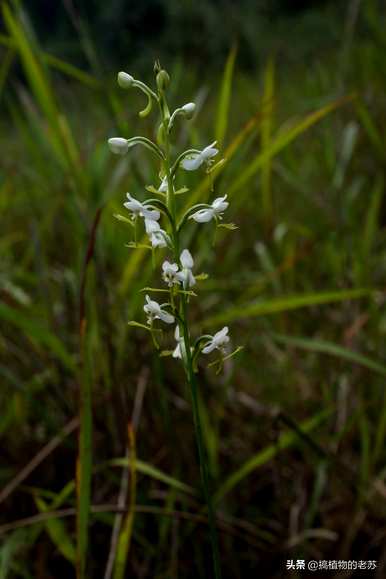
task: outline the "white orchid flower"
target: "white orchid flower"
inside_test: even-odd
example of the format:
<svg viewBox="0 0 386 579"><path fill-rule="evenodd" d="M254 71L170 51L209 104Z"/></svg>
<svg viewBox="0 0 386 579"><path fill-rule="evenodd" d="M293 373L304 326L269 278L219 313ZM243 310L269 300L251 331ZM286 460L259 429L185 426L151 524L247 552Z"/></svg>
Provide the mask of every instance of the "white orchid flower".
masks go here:
<svg viewBox="0 0 386 579"><path fill-rule="evenodd" d="M212 144L206 147L200 152L191 154L182 160L181 165L185 170L189 171L193 171L197 169L204 163L208 164L213 157L217 155L218 151L214 146L218 141L214 141Z"/></svg>
<svg viewBox="0 0 386 579"><path fill-rule="evenodd" d="M165 231L161 229L159 223L153 219L149 219L145 218L145 229L153 248L160 247L167 247L167 235Z"/></svg>
<svg viewBox="0 0 386 579"><path fill-rule="evenodd" d="M200 210L191 215L189 219L192 219L199 223L205 223L211 221L213 218L218 219L222 219L222 215L229 205L230 204L226 201L227 195L215 199L212 204L208 207Z"/></svg>
<svg viewBox="0 0 386 579"><path fill-rule="evenodd" d="M179 326L177 325L175 329L175 333L174 335L176 342L177 340L177 345L175 349L172 354L173 358L177 358L182 359L182 355L186 353L184 341L184 337L180 336Z"/></svg>
<svg viewBox="0 0 386 579"><path fill-rule="evenodd" d="M194 267L194 262L189 250L185 249L181 252L180 261L183 269L179 272L177 274L178 279L182 282L184 288L191 287L195 285L196 281L192 271L193 265Z"/></svg>
<svg viewBox="0 0 386 579"><path fill-rule="evenodd" d="M162 305L155 301L150 299L147 294L145 297L147 303L144 306L144 310L148 317L147 322L150 326L155 319L159 319L168 324L174 323L174 316L169 313L163 309Z"/></svg>
<svg viewBox="0 0 386 579"><path fill-rule="evenodd" d="M128 141L128 140L123 138L117 137L115 137L108 140L108 144L110 149L113 153L123 155L127 153L129 148Z"/></svg>
<svg viewBox="0 0 386 579"><path fill-rule="evenodd" d="M174 350L172 354L173 358L184 359L185 362L186 360L186 349L185 345L184 336L181 336L180 333L179 326L176 326L174 335L175 339L177 342L176 348ZM193 351L193 347L191 347L191 354Z"/></svg>
<svg viewBox="0 0 386 579"><path fill-rule="evenodd" d="M158 221L160 217L160 211L152 209L152 206L145 203L142 203L130 195L130 193L126 194L128 201L124 203L124 207L126 207L135 217L140 216L150 220Z"/></svg>
<svg viewBox="0 0 386 579"><path fill-rule="evenodd" d="M158 192L162 193L166 193L168 189L167 175L161 181L160 187L158 188Z"/></svg>
<svg viewBox="0 0 386 579"><path fill-rule="evenodd" d="M163 272L162 277L169 287L171 287L175 284L179 284L178 273L177 275L178 269L179 269L177 264L175 263L171 263L167 260L163 262L162 267Z"/></svg>
<svg viewBox="0 0 386 579"><path fill-rule="evenodd" d="M228 328L226 325L224 328L211 337L206 346L201 350L205 354L210 354L213 350L217 349L223 353L226 353L226 345L229 343L230 339L228 335Z"/></svg>

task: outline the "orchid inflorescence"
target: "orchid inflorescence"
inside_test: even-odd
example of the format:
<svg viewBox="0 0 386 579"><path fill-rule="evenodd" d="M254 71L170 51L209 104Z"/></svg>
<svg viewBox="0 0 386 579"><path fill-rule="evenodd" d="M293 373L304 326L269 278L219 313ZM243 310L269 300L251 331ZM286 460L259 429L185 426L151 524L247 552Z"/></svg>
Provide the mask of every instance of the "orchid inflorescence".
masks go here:
<svg viewBox="0 0 386 579"><path fill-rule="evenodd" d="M153 250L168 249L173 257L162 262L161 276L168 289L145 288L149 291L169 293L169 301L161 304L146 295L144 309L147 318L146 325L134 322L130 324L144 327L152 332L154 343L158 347L155 333L159 331L155 325L157 321L166 324L175 324L175 337L177 345L174 351L162 352L183 359L184 365L191 364L196 372L198 358L199 353L208 354L216 350L222 355L217 366L221 369L223 360L231 356L228 350L230 340L226 326L212 336L207 334L199 337L192 346L186 315L189 298L195 295L192 289L198 281L205 278L205 274L197 275L193 274L194 260L188 248L180 250L182 233L185 227L193 222L203 224L213 221L215 225L233 229L233 224L219 224L228 206L227 195L215 198L210 204L202 203L194 205L186 210L179 222L177 218L176 203L176 195L188 192L186 186L176 192L175 183L179 171L193 171L203 168L209 173L224 161L215 164L214 160L219 152L216 141L202 149L187 149L172 162L170 152L170 135L178 117L191 119L195 111L195 104L191 102L178 108L170 115L166 99L165 92L169 82L169 75L156 64L156 91L124 72L118 73L118 84L124 89L137 88L146 94L148 100L146 108L138 114L143 118L151 112L153 104L157 103L161 114L161 122L158 128L156 143L145 137L138 136L128 139L117 137L110 138L108 142L112 153L123 155L133 146L142 145L152 152L161 163L158 187L149 186L145 189L158 196L144 201L137 200L131 193L127 193L127 200L123 205L129 212L129 217L117 215L118 219L128 222L135 228L135 240L128 245L137 248L137 223L142 220L149 243L148 247ZM165 225L161 225L161 218L165 221Z"/></svg>
<svg viewBox="0 0 386 579"><path fill-rule="evenodd" d="M161 121L158 127L156 143L143 135L130 138L114 137L108 140L112 153L124 155L133 147L139 145L148 149L160 163L159 184L145 187L153 196L141 202L129 192L124 205L130 216L116 215L119 220L130 224L134 229L134 241L129 243L129 247L147 247L154 253L161 250L167 252L161 266L161 277L165 285L161 288L145 288L145 303L143 309L146 315L146 324L135 322L129 324L150 330L154 344L158 348L157 336L162 327L174 326L175 345L173 350L160 352L182 361L190 388L195 431L200 467L201 478L207 506L215 579L221 579L221 572L214 506L211 497L209 475L199 407L197 372L199 354L209 355L214 352L220 355L209 366L217 365L217 372L221 371L224 362L240 350L229 351L230 339L226 325L213 335L205 334L192 341L188 320L188 302L195 294L197 283L206 278L206 274L197 274L193 257L184 240L185 228L210 223L215 224L215 231L220 227L231 230L237 228L231 223L222 223L223 215L228 208L227 195L215 198L211 203L199 203L187 208L180 214L177 210L177 198L188 190L185 186L176 191L175 187L180 171L192 172L202 168L209 174L213 189L212 173L223 164L224 160L214 162L219 152L216 141L201 150L190 148L172 160L170 137L178 118L190 120L195 114L195 104L190 102L178 108L170 115L166 97L166 90L169 84L169 75L156 63L155 69L157 90L153 90L144 83L123 72L118 73L118 83L123 89L137 88L147 96L147 106L139 113L140 117L147 117L155 103L159 107ZM144 244L137 244L137 225L143 223L148 242ZM149 296L154 291L168 296L167 301L160 303Z"/></svg>

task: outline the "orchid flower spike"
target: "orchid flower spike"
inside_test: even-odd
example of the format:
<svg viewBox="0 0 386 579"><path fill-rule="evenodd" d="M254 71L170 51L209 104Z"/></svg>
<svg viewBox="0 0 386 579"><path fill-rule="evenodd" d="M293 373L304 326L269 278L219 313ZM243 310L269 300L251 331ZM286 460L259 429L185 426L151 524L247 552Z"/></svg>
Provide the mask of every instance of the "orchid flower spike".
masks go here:
<svg viewBox="0 0 386 579"><path fill-rule="evenodd" d="M126 194L128 201L124 203L124 207L125 207L132 213L134 217L140 216L145 218L149 220L157 221L160 217L160 211L152 209L152 206L144 203L142 203L133 197L128 193Z"/></svg>
<svg viewBox="0 0 386 579"><path fill-rule="evenodd" d="M217 198L213 202L208 208L202 209L192 214L190 218L199 223L205 223L211 221L213 218L218 219L222 219L222 215L229 205L230 204L226 201L227 195Z"/></svg>
<svg viewBox="0 0 386 579"><path fill-rule="evenodd" d="M206 346L202 349L202 353L207 354L211 353L213 350L218 349L221 353L226 354L226 347L230 340L228 334L228 328L226 325L224 328L211 337Z"/></svg>
<svg viewBox="0 0 386 579"><path fill-rule="evenodd" d="M118 154L123 155L127 153L129 148L128 141L127 139L119 137L113 137L108 140L108 144L110 149L114 154Z"/></svg>
<svg viewBox="0 0 386 579"><path fill-rule="evenodd" d="M218 141L214 141L212 144L206 147L200 152L190 154L182 160L181 164L182 168L188 171L193 171L197 169L204 163L208 165L213 157L216 156L219 151L214 147Z"/></svg>
<svg viewBox="0 0 386 579"><path fill-rule="evenodd" d="M158 222L152 219L145 218L145 229L151 243L152 247L156 248L157 247L167 247L167 237L168 237L166 232L160 228Z"/></svg>
<svg viewBox="0 0 386 579"><path fill-rule="evenodd" d="M170 314L164 310L162 305L155 301L150 299L147 294L145 297L147 303L144 306L144 310L148 317L147 322L150 327L155 319L159 319L164 322L168 324L174 323L174 316Z"/></svg>
<svg viewBox="0 0 386 579"><path fill-rule="evenodd" d="M167 260L163 262L162 267L163 272L162 277L169 287L171 287L175 284L179 283L178 273L177 275L178 269L178 265L175 263L171 263Z"/></svg>
<svg viewBox="0 0 386 579"><path fill-rule="evenodd" d="M194 276L192 270L194 263L193 259L188 249L185 249L181 252L180 259L182 270L176 274L178 278L182 283L184 288L191 287L195 285L196 281Z"/></svg>

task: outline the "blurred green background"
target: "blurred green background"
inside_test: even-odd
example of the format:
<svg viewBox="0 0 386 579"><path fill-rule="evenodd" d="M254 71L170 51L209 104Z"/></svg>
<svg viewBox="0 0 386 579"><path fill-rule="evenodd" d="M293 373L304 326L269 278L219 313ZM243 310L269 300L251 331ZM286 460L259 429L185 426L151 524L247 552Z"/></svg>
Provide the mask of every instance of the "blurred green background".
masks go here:
<svg viewBox="0 0 386 579"><path fill-rule="evenodd" d="M209 274L192 306L193 330L213 332L229 324L233 344L245 347L219 377L203 364L199 375L204 431L218 513L224 578L287 577L286 559L337 559L376 560L379 568L366 576L385 577L385 556L386 315L385 310L386 246L384 187L385 165L386 10L383 1L206 1L78 2L1 2L0 65L0 207L1 211L0 312L0 428L2 455L0 470L0 578L75 578L76 557L87 559L87 578L105 577L118 494L126 468L127 422L132 420L136 434L136 507L126 576L173 579L211 577L210 558L189 401L182 370L173 360L157 356L146 334L126 324L131 318L144 322L142 288L160 283L148 252L126 248L132 231L116 220L127 191L144 200L146 184L158 184L158 167L141 149L119 160L108 151L107 138L143 134L153 139L157 113L142 121L137 113L144 105L140 94L120 90L115 81L119 69L153 84L153 61L158 58L171 76L169 99L173 108L194 100L198 114L176 132L176 149L206 146L216 138L226 161L212 187L203 174L186 175L180 184L191 188L179 204L229 194L228 218L240 229L215 234L210 227L192 230L191 247L198 269ZM80 454L80 468L86 478L92 476L91 495L82 494L86 512L91 504L88 547L76 526L75 466L78 454L78 417L86 427L86 453ZM172 336L164 336L163 348L174 346Z"/></svg>

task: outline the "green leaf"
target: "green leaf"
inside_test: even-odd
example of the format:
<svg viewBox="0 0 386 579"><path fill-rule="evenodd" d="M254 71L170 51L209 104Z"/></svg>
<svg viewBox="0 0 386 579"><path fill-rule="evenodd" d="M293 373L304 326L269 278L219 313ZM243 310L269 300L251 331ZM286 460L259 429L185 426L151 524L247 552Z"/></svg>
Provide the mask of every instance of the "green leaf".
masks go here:
<svg viewBox="0 0 386 579"><path fill-rule="evenodd" d="M141 473L161 482L178 490L191 495L197 494L194 488L165 473L148 463L138 459L136 461L136 470ZM107 461L105 465L122 467L127 468L130 459L124 458L118 458Z"/></svg>
<svg viewBox="0 0 386 579"><path fill-rule="evenodd" d="M343 347L332 342L309 338L294 337L278 334L272 334L272 337L277 341L283 344L302 349L314 352L328 354L349 361L367 368L383 376L386 376L386 367L379 362L368 357Z"/></svg>
<svg viewBox="0 0 386 579"><path fill-rule="evenodd" d="M129 321L128 324L129 326L136 327L152 332L156 331L160 331L162 330L151 328L151 327L141 323L134 321Z"/></svg>
<svg viewBox="0 0 386 579"><path fill-rule="evenodd" d="M261 148L262 154L269 149L271 141L271 136L273 124L273 119L274 79L275 68L273 59L271 57L267 63L264 75L264 88L262 104L261 139ZM261 181L262 203L262 209L265 220L269 223L272 216L272 198L271 183L272 161L272 157L268 156L261 166Z"/></svg>
<svg viewBox="0 0 386 579"><path fill-rule="evenodd" d="M235 320L267 315L318 305L362 298L371 295L372 291L368 289L350 289L348 290L342 290L274 298L269 300L251 303L238 306L227 310L214 316L208 318L202 323L206 327L228 322Z"/></svg>
<svg viewBox="0 0 386 579"><path fill-rule="evenodd" d="M75 564L76 558L76 550L63 522L60 518L50 518L45 521L44 525L50 538L62 555L73 564ZM35 497L35 502L40 512L43 513L51 510L42 498L38 497Z"/></svg>
<svg viewBox="0 0 386 579"><path fill-rule="evenodd" d="M233 223L220 223L216 225L218 228L222 228L233 231L239 229L238 226Z"/></svg>
<svg viewBox="0 0 386 579"><path fill-rule="evenodd" d="M226 134L228 123L233 76L235 60L237 52L237 46L234 44L229 53L224 70L223 75L217 110L215 133L215 138L219 146L222 146Z"/></svg>

